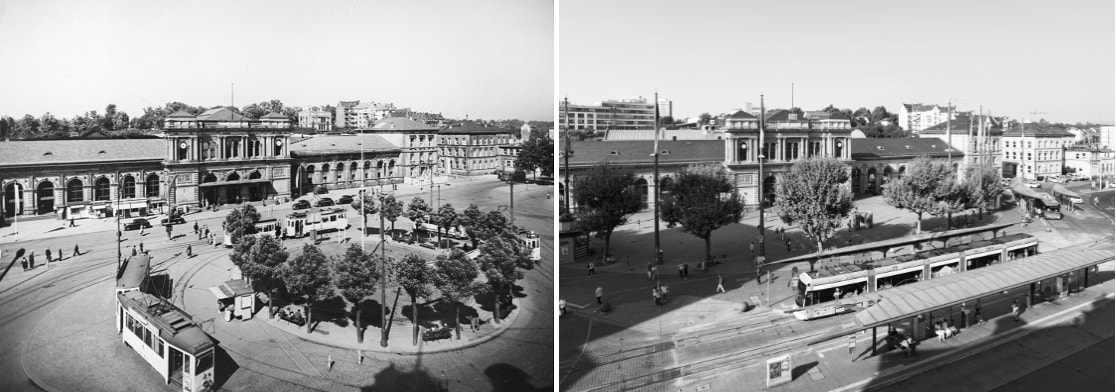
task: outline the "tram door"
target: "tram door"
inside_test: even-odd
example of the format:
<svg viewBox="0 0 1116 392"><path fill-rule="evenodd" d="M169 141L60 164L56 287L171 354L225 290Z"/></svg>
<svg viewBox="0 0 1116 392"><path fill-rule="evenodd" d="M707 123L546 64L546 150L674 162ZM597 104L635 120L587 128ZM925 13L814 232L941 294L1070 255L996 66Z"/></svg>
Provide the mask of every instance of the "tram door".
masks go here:
<svg viewBox="0 0 1116 392"><path fill-rule="evenodd" d="M169 353L169 379L174 382L180 384L182 383L183 375L183 368L185 361L185 354L169 345L165 346Z"/></svg>

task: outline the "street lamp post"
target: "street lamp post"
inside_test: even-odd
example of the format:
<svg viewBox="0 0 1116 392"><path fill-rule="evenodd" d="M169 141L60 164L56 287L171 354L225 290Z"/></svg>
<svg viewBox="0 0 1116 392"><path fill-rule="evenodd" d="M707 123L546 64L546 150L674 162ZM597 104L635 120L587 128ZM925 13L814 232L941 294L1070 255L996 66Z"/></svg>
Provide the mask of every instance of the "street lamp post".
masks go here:
<svg viewBox="0 0 1116 392"><path fill-rule="evenodd" d="M761 147L760 155L757 155L758 161L758 194L760 203L758 229L760 237L759 241L760 245L760 256L756 259L757 279L760 273L760 267L766 262L765 243L765 230L764 226L765 220L765 213L766 195L764 190L765 180L763 173L763 167L767 151L766 145L764 140L765 124L764 96L761 93L761 108L759 124L759 140ZM770 281L770 275L767 280Z"/></svg>
<svg viewBox="0 0 1116 392"><path fill-rule="evenodd" d="M660 245L659 216L658 212L660 188L659 177L659 133L659 118L658 95L656 90L655 97L654 141L654 150L653 154L654 160L654 182L653 186L654 192L654 206L653 210L655 257L656 264L662 264L662 250Z"/></svg>

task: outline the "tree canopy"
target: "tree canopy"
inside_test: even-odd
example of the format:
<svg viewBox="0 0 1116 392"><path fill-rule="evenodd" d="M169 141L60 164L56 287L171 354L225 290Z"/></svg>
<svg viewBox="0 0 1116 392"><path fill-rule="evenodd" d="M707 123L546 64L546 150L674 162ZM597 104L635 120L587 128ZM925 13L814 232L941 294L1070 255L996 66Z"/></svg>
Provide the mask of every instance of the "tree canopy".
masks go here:
<svg viewBox="0 0 1116 392"><path fill-rule="evenodd" d="M898 178L888 180L882 187L884 199L890 205L897 208L906 209L917 215L916 234L921 232L921 221L924 214L928 213L935 216L956 210L961 203L959 199L961 189L957 184L956 175L951 164L945 160L933 160L927 157L920 157L911 162L907 167L905 174Z"/></svg>
<svg viewBox="0 0 1116 392"><path fill-rule="evenodd" d="M245 204L234 209L226 216L224 229L229 235L233 244L239 243L243 236L256 233L256 223L260 221L261 216L251 204Z"/></svg>
<svg viewBox="0 0 1116 392"><path fill-rule="evenodd" d="M776 183L775 196L775 204L782 222L797 226L817 245L817 252L824 250L824 241L831 237L839 229L854 207L852 194L849 188L847 169L843 162L835 158L815 157L796 162Z"/></svg>
<svg viewBox="0 0 1116 392"><path fill-rule="evenodd" d="M388 195L381 201L380 212L385 220L391 222L392 228L391 226L392 238L394 239L395 230L394 227L396 221L404 212L404 204L402 201L396 200L393 195Z"/></svg>
<svg viewBox="0 0 1116 392"><path fill-rule="evenodd" d="M460 328L456 320L460 320L460 313L461 301L483 292L485 288L483 284L476 281L479 275L478 265L462 251L455 249L449 255L441 254L436 257L435 264L436 270L434 278L434 285L440 291L443 298L455 303L455 330L457 339L460 340Z"/></svg>
<svg viewBox="0 0 1116 392"><path fill-rule="evenodd" d="M503 290L507 289L507 302L510 303L513 296L514 283L524 277L524 271L533 269L534 264L530 259L527 251L517 240L500 237L496 237L488 239L480 245L477 261L481 272L485 274L489 284L495 294L495 308L494 319L497 323L501 317L500 306Z"/></svg>
<svg viewBox="0 0 1116 392"><path fill-rule="evenodd" d="M577 206L577 223L582 230L595 233L597 237L605 240L605 251L608 255L611 235L615 228L627 222L627 218L641 209L641 195L634 185L636 177L632 172L614 166L606 162L601 162L588 171L575 177L573 181L573 199Z"/></svg>
<svg viewBox="0 0 1116 392"><path fill-rule="evenodd" d="M312 308L314 303L329 297L333 294L333 290L327 257L315 245L307 244L302 247L302 253L290 260L282 270L282 278L288 292L295 297L303 299L307 317L307 333L311 332L312 318Z"/></svg>
<svg viewBox="0 0 1116 392"><path fill-rule="evenodd" d="M397 262L393 271L395 276L394 281L411 297L412 307L412 321L414 325L413 344L418 345L418 327L419 323L417 309L417 298L428 298L432 293L431 286L435 280L434 272L427 264L427 260L418 255L410 252Z"/></svg>
<svg viewBox="0 0 1116 392"><path fill-rule="evenodd" d="M712 231L740 220L743 212L743 205L722 167L713 165L689 166L679 173L664 189L672 196L660 201L659 213L669 229L680 225L684 231L705 241L705 256L707 260L711 258L710 249L710 242Z"/></svg>
<svg viewBox="0 0 1116 392"><path fill-rule="evenodd" d="M333 270L333 284L340 292L342 297L351 304L357 332L357 343L363 342L363 335L360 304L366 298L375 294L377 284L381 278L379 271L376 267L381 260L366 253L359 244L352 244L345 252L343 256L332 264Z"/></svg>
<svg viewBox="0 0 1116 392"><path fill-rule="evenodd" d="M541 138L533 138L524 143L523 146L516 159L515 164L515 169L533 173L537 170L545 175L554 175L554 145L553 140L548 137Z"/></svg>

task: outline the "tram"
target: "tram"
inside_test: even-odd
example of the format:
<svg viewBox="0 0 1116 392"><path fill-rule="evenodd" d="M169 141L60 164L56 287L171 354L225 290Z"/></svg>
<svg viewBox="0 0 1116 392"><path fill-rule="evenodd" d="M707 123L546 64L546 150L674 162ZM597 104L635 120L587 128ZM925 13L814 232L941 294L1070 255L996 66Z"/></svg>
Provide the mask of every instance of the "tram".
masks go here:
<svg viewBox="0 0 1116 392"><path fill-rule="evenodd" d="M275 237L280 231L282 224L276 219L270 218L259 221L255 225L255 237L268 236ZM230 234L226 232L223 237L223 245L227 248L231 248L233 245Z"/></svg>
<svg viewBox="0 0 1116 392"><path fill-rule="evenodd" d="M520 233L520 239L525 247L529 250L529 259L538 263L541 259L541 241L539 235L538 235L532 231L524 231Z"/></svg>
<svg viewBox="0 0 1116 392"><path fill-rule="evenodd" d="M993 239L976 241L943 249L934 249L872 261L867 268L851 264L837 265L811 272L804 272L799 275L796 306L813 308L806 310L795 311L794 315L802 321L852 311L843 303L830 306L814 306L859 293L870 293L926 279L931 279L1033 255L1038 254L1038 240L1030 234L1020 233Z"/></svg>
<svg viewBox="0 0 1116 392"><path fill-rule="evenodd" d="M348 227L348 223L345 210L340 208L334 209L312 209L308 211L299 211L288 214L283 224L283 234L285 238L299 238L309 235L311 231L315 230L319 232L337 230L344 230Z"/></svg>
<svg viewBox="0 0 1116 392"><path fill-rule="evenodd" d="M163 377L166 383L179 386L183 392L209 391L213 387L215 360L215 343L192 319L189 314L160 297L144 291L150 268L150 256L138 255L127 260L119 273L115 289L116 297L115 325L123 343L134 350Z"/></svg>

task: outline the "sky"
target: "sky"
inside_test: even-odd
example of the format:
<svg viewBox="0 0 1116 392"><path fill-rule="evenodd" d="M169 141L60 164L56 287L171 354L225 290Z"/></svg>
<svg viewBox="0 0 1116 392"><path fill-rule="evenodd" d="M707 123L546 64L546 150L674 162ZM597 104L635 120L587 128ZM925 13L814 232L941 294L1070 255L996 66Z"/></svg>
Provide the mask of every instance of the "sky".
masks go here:
<svg viewBox="0 0 1116 392"><path fill-rule="evenodd" d="M650 99L657 90L661 98L673 101L675 118L693 117L703 113L727 113L751 103L758 107L763 93L767 107L789 108L793 105L808 110L819 110L830 104L848 109L883 107L896 114L902 103L946 104L951 101L961 110L983 110L1017 119L1073 123L1090 121L1113 124L1116 114L1116 3L1111 0L1063 1L861 1L693 1L633 0L616 1L564 0L559 3L559 98L568 97L571 103L588 104L604 100L643 96Z"/></svg>
<svg viewBox="0 0 1116 392"><path fill-rule="evenodd" d="M290 0L244 1L106 1L0 0L0 52L5 54L0 66L0 114L19 118L28 113L38 117L47 112L66 118L92 110L102 113L110 102L133 117L142 113L142 108L178 101L196 106L245 105L279 98L287 106L320 106L353 100L372 101L460 118L553 120L554 104L554 3L548 0L419 1L330 1Z"/></svg>

